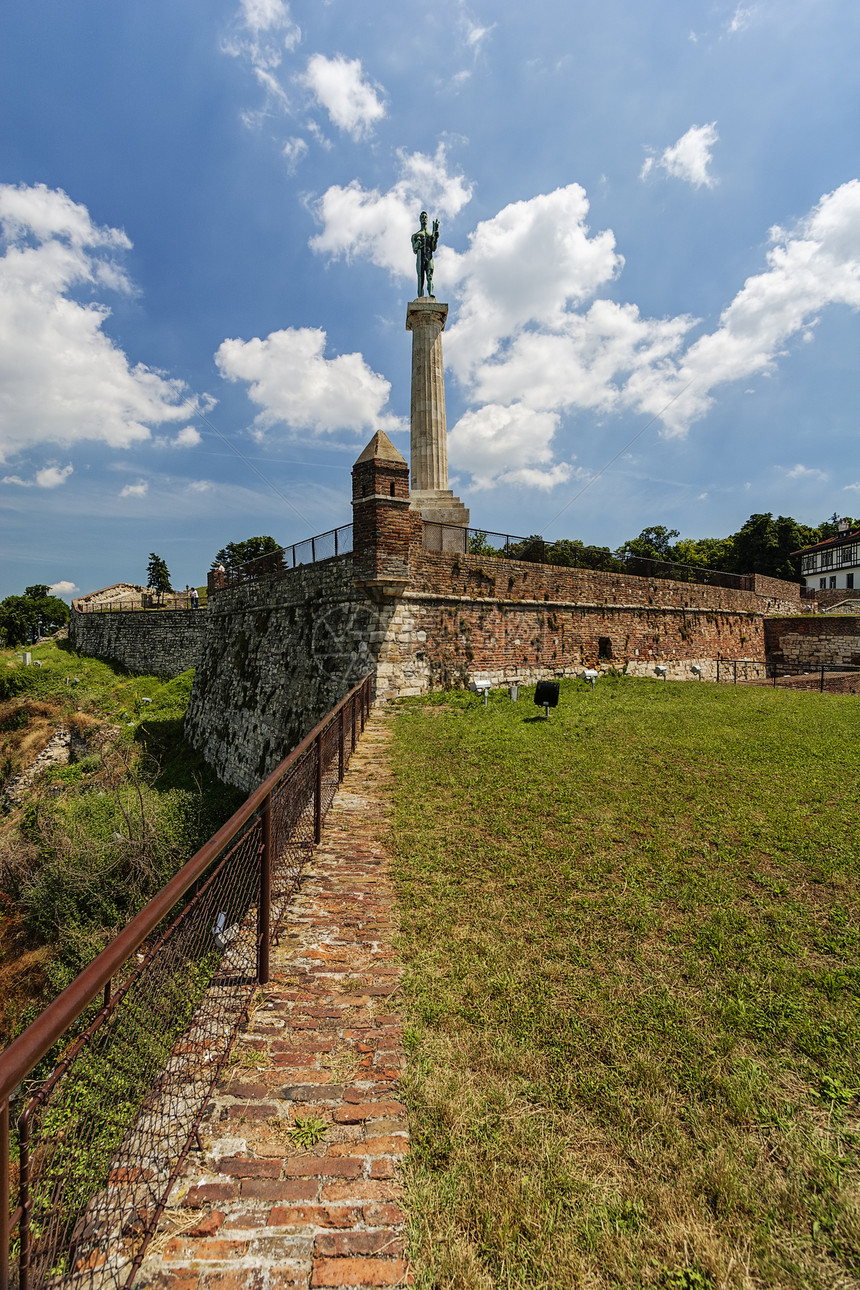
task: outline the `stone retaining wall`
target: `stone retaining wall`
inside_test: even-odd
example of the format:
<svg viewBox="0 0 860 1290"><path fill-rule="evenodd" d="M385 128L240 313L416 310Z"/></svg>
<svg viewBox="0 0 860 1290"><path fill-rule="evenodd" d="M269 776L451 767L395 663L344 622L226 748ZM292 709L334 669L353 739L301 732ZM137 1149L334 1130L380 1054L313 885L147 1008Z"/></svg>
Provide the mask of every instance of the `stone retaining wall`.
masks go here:
<svg viewBox="0 0 860 1290"><path fill-rule="evenodd" d="M197 664L207 627L205 610L176 610L100 612L80 613L73 608L70 615L69 640L74 649L82 654L119 664L132 672L176 676Z"/></svg>
<svg viewBox="0 0 860 1290"><path fill-rule="evenodd" d="M213 594L206 612L208 629L198 663L185 723L185 734L225 782L250 792L331 708L373 667L373 648L383 637L393 607L372 602L353 582L351 553L288 571L282 576L239 585Z"/></svg>
<svg viewBox="0 0 860 1290"><path fill-rule="evenodd" d="M860 665L860 616L817 616L811 617L773 618L765 622L765 640L768 657L778 668L791 672L826 666Z"/></svg>

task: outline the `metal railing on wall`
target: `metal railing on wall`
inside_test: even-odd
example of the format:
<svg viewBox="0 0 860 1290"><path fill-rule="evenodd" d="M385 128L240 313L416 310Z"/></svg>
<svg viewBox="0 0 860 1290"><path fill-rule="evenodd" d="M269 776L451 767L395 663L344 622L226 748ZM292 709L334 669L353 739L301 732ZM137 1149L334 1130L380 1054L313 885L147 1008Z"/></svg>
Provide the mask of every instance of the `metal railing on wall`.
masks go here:
<svg viewBox="0 0 860 1290"><path fill-rule="evenodd" d="M100 602L88 601L84 598L72 601L72 608L79 614L128 612L133 611L170 609L175 610L192 610L194 606L190 593L180 593L161 596L157 593L143 593L137 596L129 596L116 600Z"/></svg>
<svg viewBox="0 0 860 1290"><path fill-rule="evenodd" d="M127 927L0 1056L0 1287L34 1290L49 1284L104 1287L129 1285L140 1264L233 1041L270 972L270 950L288 916L288 907L371 706L370 674L333 709Z"/></svg>
<svg viewBox="0 0 860 1290"><path fill-rule="evenodd" d="M208 594L230 587L271 577L276 577L302 565L314 563L351 552L353 548L353 525L348 524L263 555L236 568L211 570L208 575Z"/></svg>
<svg viewBox="0 0 860 1290"><path fill-rule="evenodd" d="M430 551L455 552L536 563L701 584L739 590L754 590L754 575L741 575L627 554L622 555L605 548L588 547L566 540L551 542L539 537L520 537L484 530L424 521L423 544Z"/></svg>

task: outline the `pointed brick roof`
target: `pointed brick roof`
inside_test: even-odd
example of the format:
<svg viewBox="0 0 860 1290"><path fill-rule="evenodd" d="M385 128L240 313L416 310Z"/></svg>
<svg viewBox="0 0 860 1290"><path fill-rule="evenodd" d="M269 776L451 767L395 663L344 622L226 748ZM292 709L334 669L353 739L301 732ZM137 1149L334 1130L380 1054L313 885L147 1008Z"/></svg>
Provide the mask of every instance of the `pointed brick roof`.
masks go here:
<svg viewBox="0 0 860 1290"><path fill-rule="evenodd" d="M390 462L399 465L407 465L405 460L386 434L382 431L377 431L356 461L355 465L376 459Z"/></svg>

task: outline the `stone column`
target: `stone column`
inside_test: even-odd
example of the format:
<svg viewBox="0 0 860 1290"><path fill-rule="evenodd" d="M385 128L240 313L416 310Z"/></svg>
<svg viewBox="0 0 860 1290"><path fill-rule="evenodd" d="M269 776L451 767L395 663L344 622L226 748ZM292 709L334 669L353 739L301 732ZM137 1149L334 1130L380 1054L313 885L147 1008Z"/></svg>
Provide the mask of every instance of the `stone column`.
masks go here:
<svg viewBox="0 0 860 1290"><path fill-rule="evenodd" d="M466 527L469 522L469 512L448 488L447 433L441 333L444 329L449 306L430 297L420 297L408 303L406 327L413 335L410 427L411 431L411 508L419 512L425 521L437 525ZM438 540L446 550L452 538L438 533L431 541Z"/></svg>
<svg viewBox="0 0 860 1290"><path fill-rule="evenodd" d="M449 305L422 296L408 304L406 327L412 334L411 435L411 454L412 488L420 492L448 490L447 454L447 432L441 334L444 329Z"/></svg>

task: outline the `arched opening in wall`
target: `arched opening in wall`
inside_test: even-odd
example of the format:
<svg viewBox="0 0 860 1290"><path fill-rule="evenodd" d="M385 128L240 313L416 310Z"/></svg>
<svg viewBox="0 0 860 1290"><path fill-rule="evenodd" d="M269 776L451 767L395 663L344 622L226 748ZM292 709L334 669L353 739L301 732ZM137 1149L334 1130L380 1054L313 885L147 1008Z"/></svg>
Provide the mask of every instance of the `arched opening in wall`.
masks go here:
<svg viewBox="0 0 860 1290"><path fill-rule="evenodd" d="M610 638L606 637L598 637L598 660L611 660L613 657L612 643Z"/></svg>

